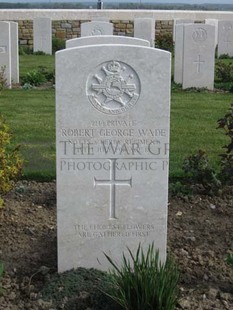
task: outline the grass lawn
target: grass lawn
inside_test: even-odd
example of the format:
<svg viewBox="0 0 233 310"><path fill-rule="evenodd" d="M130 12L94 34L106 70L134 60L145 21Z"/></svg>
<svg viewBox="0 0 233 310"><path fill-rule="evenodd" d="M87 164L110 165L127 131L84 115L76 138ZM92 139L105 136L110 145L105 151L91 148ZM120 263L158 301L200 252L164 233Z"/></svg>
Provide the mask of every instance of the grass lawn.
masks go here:
<svg viewBox="0 0 233 310"><path fill-rule="evenodd" d="M53 71L54 69L55 64L54 57L53 55L20 55L19 62L19 68L20 76L24 76L29 71L34 70L40 67L46 67L49 71Z"/></svg>
<svg viewBox="0 0 233 310"><path fill-rule="evenodd" d="M55 105L54 90L31 90L27 91L21 90L4 90L0 96L1 104L1 111L10 127L13 135L13 141L17 144L21 144L21 152L24 159L24 168L23 173L25 177L44 179L51 178L55 178Z"/></svg>
<svg viewBox="0 0 233 310"><path fill-rule="evenodd" d="M218 155L222 152L222 148L226 143L228 141L223 131L219 129L217 131L217 120L225 115L232 99L232 93L215 93L199 92L176 91L172 93L171 108L171 133L170 140L171 144L170 149L170 176L175 177L181 175L182 171L181 167L184 158L189 155L196 152L200 149L205 150L209 157L211 163L216 169L217 167L219 159Z"/></svg>
<svg viewBox="0 0 233 310"><path fill-rule="evenodd" d="M44 90L14 90L4 90L0 96L0 106L1 112L6 119L13 133L13 138L14 142L21 145L21 151L25 161L24 168L24 176L37 179L44 179L55 178L55 94L54 89ZM170 178L182 176L182 162L185 157L201 149L206 151L212 164L217 167L219 159L218 155L222 150L222 146L226 144L227 139L222 130L216 130L218 118L223 117L229 107L232 100L232 93L218 93L175 90L172 93L171 107L170 170ZM54 66L54 56L44 56L26 55L20 57L21 76L27 72L36 68L41 65L45 66L49 69L53 70Z"/></svg>

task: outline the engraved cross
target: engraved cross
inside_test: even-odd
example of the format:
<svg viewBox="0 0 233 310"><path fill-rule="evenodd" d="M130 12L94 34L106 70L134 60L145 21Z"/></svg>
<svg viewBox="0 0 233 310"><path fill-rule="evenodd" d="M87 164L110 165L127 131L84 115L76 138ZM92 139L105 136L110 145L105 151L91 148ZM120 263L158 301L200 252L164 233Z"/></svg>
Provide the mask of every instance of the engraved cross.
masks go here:
<svg viewBox="0 0 233 310"><path fill-rule="evenodd" d="M201 69L201 64L206 62L203 60L201 60L201 55L198 55L198 60L194 61L195 64L197 64L197 73L200 73Z"/></svg>
<svg viewBox="0 0 233 310"><path fill-rule="evenodd" d="M108 180L97 180L94 176L94 187L99 186L109 186L110 188L110 215L109 219L116 219L116 210L115 212L116 206L116 186L120 185L123 186L128 186L132 187L132 176L130 179L126 180L117 180L116 177L116 160L118 159L109 159L110 161L110 179Z"/></svg>

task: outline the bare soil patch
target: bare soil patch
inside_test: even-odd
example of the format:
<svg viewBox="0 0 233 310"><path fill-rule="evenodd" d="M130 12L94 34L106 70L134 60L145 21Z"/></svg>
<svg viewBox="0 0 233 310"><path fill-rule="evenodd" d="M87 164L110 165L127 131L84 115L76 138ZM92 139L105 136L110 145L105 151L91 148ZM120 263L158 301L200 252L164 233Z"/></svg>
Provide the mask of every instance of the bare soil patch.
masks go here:
<svg viewBox="0 0 233 310"><path fill-rule="evenodd" d="M50 282L56 274L57 247L56 242L56 187L55 182L47 183L42 183L21 181L16 185L15 189L6 195L4 208L0 210L0 261L4 262L5 272L0 282L0 310L59 309L76 309L80 310L103 309L103 307L94 304L87 289L79 294L76 299L75 306L68 306L71 302L67 298L57 306L51 301L43 300L40 293L44 286ZM179 288L180 296L177 309L208 310L233 309L233 268L227 264L226 259L228 253L233 250L233 188L229 188L219 197L213 197L197 195L191 197L169 198L168 243L169 252L173 253L179 266L181 273ZM93 281L99 281L97 276ZM59 287L56 292L59 296ZM87 272L86 276L87 280L89 276ZM108 308L113 310L112 306Z"/></svg>

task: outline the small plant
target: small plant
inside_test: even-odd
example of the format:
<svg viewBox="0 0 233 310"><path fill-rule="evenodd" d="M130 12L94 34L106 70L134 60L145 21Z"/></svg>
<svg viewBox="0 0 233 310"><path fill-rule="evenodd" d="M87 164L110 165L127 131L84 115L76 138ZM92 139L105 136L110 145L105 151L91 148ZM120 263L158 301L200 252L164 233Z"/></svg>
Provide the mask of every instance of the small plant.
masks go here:
<svg viewBox="0 0 233 310"><path fill-rule="evenodd" d="M5 66L1 66L0 69L0 92L7 87L7 80L5 76L5 71L6 67Z"/></svg>
<svg viewBox="0 0 233 310"><path fill-rule="evenodd" d="M140 244L139 245L135 257L129 248L128 250L131 261L126 258L123 253L123 259L122 266L118 267L109 256L105 254L106 257L114 269L110 273L112 277L113 284L110 293L105 293L109 296L125 309L130 310L146 310L150 309L163 310L174 310L177 302L177 287L179 276L178 270L173 260L169 257L164 264L161 264L159 260L159 253L154 248L154 244L149 246L146 254L145 255Z"/></svg>
<svg viewBox="0 0 233 310"><path fill-rule="evenodd" d="M191 186L185 185L187 184L182 184L182 183L178 181L174 183L170 183L169 186L169 190L173 196L190 196L192 195L192 191L190 187Z"/></svg>
<svg viewBox="0 0 233 310"><path fill-rule="evenodd" d="M22 87L23 90L29 90L33 88L33 86L31 84L27 83L25 83Z"/></svg>
<svg viewBox="0 0 233 310"><path fill-rule="evenodd" d="M166 50L172 53L174 49L174 45L173 41L172 34L164 33L166 34L160 34L156 36L155 47L161 49Z"/></svg>
<svg viewBox="0 0 233 310"><path fill-rule="evenodd" d="M221 186L221 182L217 179L216 173L209 163L208 157L205 151L201 150L200 150L195 154L191 155L185 158L183 164L182 168L192 185L193 184L200 184L204 187L207 192L214 191L216 191Z"/></svg>
<svg viewBox="0 0 233 310"><path fill-rule="evenodd" d="M233 63L230 63L226 64L222 62L218 62L216 65L215 69L217 80L218 78L218 82L224 82L222 83L228 82L232 82L233 78Z"/></svg>
<svg viewBox="0 0 233 310"><path fill-rule="evenodd" d="M31 47L27 46L23 46L19 47L19 55L29 55L33 54L33 51Z"/></svg>
<svg viewBox="0 0 233 310"><path fill-rule="evenodd" d="M55 54L55 52L59 51L60 50L65 49L65 40L58 38L53 38L52 41L52 53Z"/></svg>
<svg viewBox="0 0 233 310"><path fill-rule="evenodd" d="M51 71L48 71L46 67L44 66L39 66L38 69L39 72L45 77L46 81L50 81L54 83L53 84L55 83L55 70Z"/></svg>
<svg viewBox="0 0 233 310"><path fill-rule="evenodd" d="M103 310L116 309L116 303L109 297L103 293L104 288L108 290L109 285L111 285L111 281L108 274L99 270L93 269L78 268L63 273L57 274L52 274L50 280L43 287L40 293L42 300L52 302L53 307L50 309L60 309L61 304L63 304L65 309L69 310L73 309L98 309Z"/></svg>
<svg viewBox="0 0 233 310"><path fill-rule="evenodd" d="M33 52L33 55L46 55L46 53L42 51L37 51Z"/></svg>
<svg viewBox="0 0 233 310"><path fill-rule="evenodd" d="M233 59L233 57L229 56L229 54L223 54L218 57L220 59Z"/></svg>
<svg viewBox="0 0 233 310"><path fill-rule="evenodd" d="M233 253L230 253L229 255L228 253L227 260L226 259L227 263L233 267Z"/></svg>
<svg viewBox="0 0 233 310"><path fill-rule="evenodd" d="M220 89L227 92L233 92L233 82L224 82L226 83L220 82L215 82L214 86L216 89Z"/></svg>
<svg viewBox="0 0 233 310"><path fill-rule="evenodd" d="M226 135L230 140L228 144L222 147L226 149L226 153L220 154L221 160L220 165L221 163L221 169L220 176L224 183L231 185L233 185L233 103L231 103L231 107L229 108L229 112L226 113L223 118L222 118L217 121L218 125L217 129L220 129L219 128L224 130Z"/></svg>
<svg viewBox="0 0 233 310"><path fill-rule="evenodd" d="M182 84L178 83L175 83L174 81L174 77L172 77L172 81L171 85L172 91L178 91L182 90Z"/></svg>
<svg viewBox="0 0 233 310"><path fill-rule="evenodd" d="M38 70L33 70L28 72L27 73L23 78L22 76L22 84L28 83L29 84L33 86L38 86L46 82L46 79L42 72Z"/></svg>
<svg viewBox="0 0 233 310"><path fill-rule="evenodd" d="M24 85L38 86L44 83L49 82L55 83L55 72L53 71L48 71L46 67L44 66L39 66L37 70L33 70L28 72L27 73L22 79L23 87L24 89L28 89L28 87Z"/></svg>
<svg viewBox="0 0 233 310"><path fill-rule="evenodd" d="M6 124L2 116L0 114L0 195L3 194L8 192L13 186L15 181L19 176L21 172L22 166L22 161L19 155L18 150L18 146L12 150L11 141L11 136L9 132L9 128ZM0 206L4 205L3 204L3 200L0 196Z"/></svg>

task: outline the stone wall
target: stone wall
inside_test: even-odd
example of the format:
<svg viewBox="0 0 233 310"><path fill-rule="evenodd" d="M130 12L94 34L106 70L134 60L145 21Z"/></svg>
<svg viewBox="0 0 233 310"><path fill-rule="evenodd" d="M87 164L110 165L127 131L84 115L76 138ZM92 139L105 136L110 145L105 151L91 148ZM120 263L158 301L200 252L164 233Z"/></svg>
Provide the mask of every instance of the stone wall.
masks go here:
<svg viewBox="0 0 233 310"><path fill-rule="evenodd" d="M81 20L83 21L75 20L61 20L63 21L53 20L52 23L52 29L53 37L59 38L64 40L71 39L76 37L80 37L80 24L87 21ZM27 47L33 47L33 20L20 20L16 22L18 22L19 26L19 42L20 46ZM115 20L111 21L114 25L114 35L133 36L133 21L127 20ZM167 33L172 33L173 25L173 21L161 21L157 20L156 23L156 35Z"/></svg>

